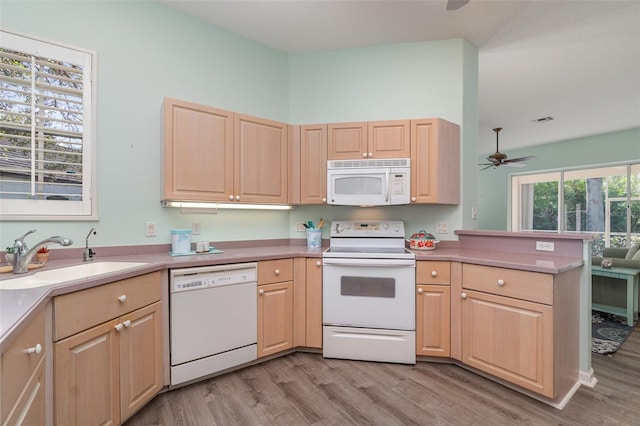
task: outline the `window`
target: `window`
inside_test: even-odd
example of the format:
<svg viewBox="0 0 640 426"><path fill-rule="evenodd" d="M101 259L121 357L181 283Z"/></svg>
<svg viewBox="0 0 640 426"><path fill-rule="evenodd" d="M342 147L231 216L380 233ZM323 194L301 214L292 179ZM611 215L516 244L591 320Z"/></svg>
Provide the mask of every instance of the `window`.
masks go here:
<svg viewBox="0 0 640 426"><path fill-rule="evenodd" d="M93 67L95 54L89 52L3 31L0 35L0 214L1 219L28 220L95 218L95 146Z"/></svg>
<svg viewBox="0 0 640 426"><path fill-rule="evenodd" d="M591 233L595 236L592 246L594 254L601 254L603 247L628 247L632 243L640 240L640 163L568 170L558 172L523 175L514 175L511 180L512 206L511 222L513 230L557 232L572 232Z"/></svg>

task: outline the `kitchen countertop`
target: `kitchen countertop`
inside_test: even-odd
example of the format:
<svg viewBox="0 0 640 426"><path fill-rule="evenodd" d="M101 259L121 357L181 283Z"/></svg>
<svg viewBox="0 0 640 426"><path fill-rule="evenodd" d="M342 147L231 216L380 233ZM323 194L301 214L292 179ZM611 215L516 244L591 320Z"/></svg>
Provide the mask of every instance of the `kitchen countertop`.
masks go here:
<svg viewBox="0 0 640 426"><path fill-rule="evenodd" d="M323 251L328 247L310 248L296 240L284 240L287 244L281 244L278 240L270 245L243 247L233 242L228 247L215 245L225 253L184 256L171 256L166 249L170 246L143 246L115 248L98 248L97 251L103 255L96 257L95 262L105 261L142 262L147 264L130 269L33 289L17 290L0 290L0 353L20 331L32 314L36 314L52 297L160 270L246 262L293 257L321 257ZM472 247L462 249L457 242L443 242L435 251L414 251L417 260L428 260L451 261L501 267L546 273L557 274L583 265L583 258L575 256L563 256L535 253L518 253L507 251L480 250ZM82 264L81 250L76 250L78 256L50 260L44 268L33 270L30 275L40 271ZM0 280L16 278L12 273L0 274ZM61 250L61 252L71 252L71 250Z"/></svg>

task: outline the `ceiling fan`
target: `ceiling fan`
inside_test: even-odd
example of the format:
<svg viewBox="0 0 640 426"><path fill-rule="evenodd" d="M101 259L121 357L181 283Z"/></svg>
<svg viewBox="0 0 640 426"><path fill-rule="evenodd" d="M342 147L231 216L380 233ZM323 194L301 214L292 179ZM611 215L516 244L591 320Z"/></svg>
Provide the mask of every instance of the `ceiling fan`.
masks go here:
<svg viewBox="0 0 640 426"><path fill-rule="evenodd" d="M492 129L496 132L496 152L493 154L487 157L488 163L478 163L482 166L487 166L480 171L493 167L495 168L502 165L513 167L525 167L527 164L523 162L530 159L535 159L535 156L529 156L512 159L508 159L507 155L499 152L498 141L499 132L503 129L501 128L496 128Z"/></svg>
<svg viewBox="0 0 640 426"><path fill-rule="evenodd" d="M448 0L447 3L446 10L457 10L468 3L470 1L468 0Z"/></svg>

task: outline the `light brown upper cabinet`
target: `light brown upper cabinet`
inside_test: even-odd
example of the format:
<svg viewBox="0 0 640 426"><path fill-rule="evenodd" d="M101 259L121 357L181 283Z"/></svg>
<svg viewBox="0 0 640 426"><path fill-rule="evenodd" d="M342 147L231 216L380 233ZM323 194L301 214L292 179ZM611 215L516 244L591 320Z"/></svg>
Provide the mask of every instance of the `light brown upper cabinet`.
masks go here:
<svg viewBox="0 0 640 426"><path fill-rule="evenodd" d="M460 199L460 130L458 125L442 119L441 118L411 120L411 203L458 204Z"/></svg>
<svg viewBox="0 0 640 426"><path fill-rule="evenodd" d="M164 200L264 203L287 203L287 125L277 122L165 97Z"/></svg>
<svg viewBox="0 0 640 426"><path fill-rule="evenodd" d="M327 197L327 125L302 125L300 129L300 204L325 204Z"/></svg>
<svg viewBox="0 0 640 426"><path fill-rule="evenodd" d="M233 193L233 113L211 107L169 98L165 98L164 107L164 199L171 200L212 201L228 201L228 196Z"/></svg>
<svg viewBox="0 0 640 426"><path fill-rule="evenodd" d="M288 189L287 181L288 177L288 153L287 124L235 113L234 121L234 192L227 197L229 201L256 203L287 203Z"/></svg>
<svg viewBox="0 0 640 426"><path fill-rule="evenodd" d="M381 158L410 158L410 120L393 120L391 121L361 122L332 124L328 124L328 160Z"/></svg>

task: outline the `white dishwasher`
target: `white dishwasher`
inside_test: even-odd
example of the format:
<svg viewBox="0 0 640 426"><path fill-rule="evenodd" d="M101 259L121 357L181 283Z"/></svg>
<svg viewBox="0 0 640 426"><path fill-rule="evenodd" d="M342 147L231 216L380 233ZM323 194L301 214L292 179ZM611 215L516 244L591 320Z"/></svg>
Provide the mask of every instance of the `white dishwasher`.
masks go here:
<svg viewBox="0 0 640 426"><path fill-rule="evenodd" d="M170 382L172 386L191 381L257 359L257 263L243 263L227 265L174 269L170 270L170 365L171 377Z"/></svg>

